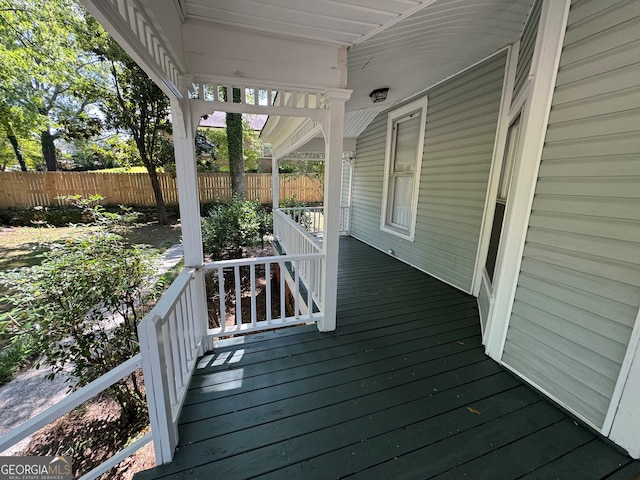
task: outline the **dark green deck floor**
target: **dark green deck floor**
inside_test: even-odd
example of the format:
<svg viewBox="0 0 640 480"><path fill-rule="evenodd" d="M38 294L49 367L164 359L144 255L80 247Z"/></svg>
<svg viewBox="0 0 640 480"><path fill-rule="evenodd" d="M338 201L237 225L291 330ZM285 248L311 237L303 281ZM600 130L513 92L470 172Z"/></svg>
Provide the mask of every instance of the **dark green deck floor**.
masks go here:
<svg viewBox="0 0 640 480"><path fill-rule="evenodd" d="M137 475L136 480L163 478L200 479L400 479L452 478L483 479L603 479L629 479L640 474L640 465L582 427L483 354L475 299L352 239L342 239L337 331L321 334L314 326L290 328L221 342L208 365L196 370L181 418L180 444L172 463Z"/></svg>

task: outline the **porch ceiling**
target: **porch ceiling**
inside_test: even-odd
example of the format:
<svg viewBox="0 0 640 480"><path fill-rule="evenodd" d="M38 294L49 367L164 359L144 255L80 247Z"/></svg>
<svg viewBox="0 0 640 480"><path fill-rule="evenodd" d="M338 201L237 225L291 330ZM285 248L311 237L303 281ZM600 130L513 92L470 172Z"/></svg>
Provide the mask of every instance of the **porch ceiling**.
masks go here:
<svg viewBox="0 0 640 480"><path fill-rule="evenodd" d="M391 25L376 30L374 35L364 37L350 46L347 55L347 87L354 92L346 105L345 138L356 138L377 114L427 89L506 46L518 40L532 5L532 0L490 0L479 2L472 0L438 0L425 3L411 14L403 17ZM389 87L388 99L383 103L373 104L369 97L369 92L380 87Z"/></svg>
<svg viewBox="0 0 640 480"><path fill-rule="evenodd" d="M219 79L232 83L238 79L249 84L291 85L301 89L347 88L354 91L346 106L345 137L356 138L376 114L432 86L518 39L531 7L532 0L349 0L81 0L127 50L168 93L180 97L179 83L190 78L200 81ZM389 96L383 104L372 104L368 94L378 87L389 87Z"/></svg>
<svg viewBox="0 0 640 480"><path fill-rule="evenodd" d="M339 45L354 45L434 2L436 0L317 0L311 1L289 0L219 0L215 2L208 0L175 0L185 20L199 20L213 24L226 25L251 30L317 41Z"/></svg>

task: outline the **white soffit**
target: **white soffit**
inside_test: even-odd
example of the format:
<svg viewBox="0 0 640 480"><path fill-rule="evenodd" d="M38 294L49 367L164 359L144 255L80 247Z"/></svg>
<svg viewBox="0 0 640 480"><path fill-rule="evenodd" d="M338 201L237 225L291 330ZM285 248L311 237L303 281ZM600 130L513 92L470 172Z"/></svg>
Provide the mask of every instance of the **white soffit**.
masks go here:
<svg viewBox="0 0 640 480"><path fill-rule="evenodd" d="M347 88L354 92L346 105L345 138L356 138L379 113L435 85L518 40L531 9L533 0L433 0L426 1L362 0L222 0L214 3L204 0L175 0L180 2L186 19L195 19L284 35L347 45ZM374 105L369 98L370 91L382 87L389 87L389 93L386 102ZM273 118L266 125L273 126Z"/></svg>
<svg viewBox="0 0 640 480"><path fill-rule="evenodd" d="M354 45L436 1L434 0L215 0L175 0L185 20L195 20L286 36L346 46Z"/></svg>
<svg viewBox="0 0 640 480"><path fill-rule="evenodd" d="M479 2L475 0L439 0L350 49L348 53L348 87L354 91L346 107L348 112L373 107L368 93L377 88L390 87L388 98L384 103L389 107L427 89L506 46L518 40L531 8L533 0L491 0Z"/></svg>

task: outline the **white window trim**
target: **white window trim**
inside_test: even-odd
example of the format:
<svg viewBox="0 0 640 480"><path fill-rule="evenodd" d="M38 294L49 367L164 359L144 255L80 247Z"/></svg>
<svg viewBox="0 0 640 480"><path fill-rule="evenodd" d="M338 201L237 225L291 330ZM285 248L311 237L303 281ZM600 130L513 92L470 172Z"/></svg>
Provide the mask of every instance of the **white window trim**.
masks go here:
<svg viewBox="0 0 640 480"><path fill-rule="evenodd" d="M426 123L428 96L421 98L388 113L387 118L387 128L385 158L385 164L380 226L381 230L414 242L418 198L421 178L421 170ZM405 231L397 229L387 223L387 217L389 186L389 178L391 170L393 130L394 122L416 110L420 110L420 122L416 164L414 174L413 192L411 198L411 208L408 231Z"/></svg>

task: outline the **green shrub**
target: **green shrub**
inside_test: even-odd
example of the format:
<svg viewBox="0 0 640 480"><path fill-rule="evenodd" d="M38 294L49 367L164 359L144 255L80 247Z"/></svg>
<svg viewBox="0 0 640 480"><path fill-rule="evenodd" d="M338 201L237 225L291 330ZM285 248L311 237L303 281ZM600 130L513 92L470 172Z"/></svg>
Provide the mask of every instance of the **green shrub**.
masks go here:
<svg viewBox="0 0 640 480"><path fill-rule="evenodd" d="M74 224L90 223L93 219L90 215L73 205L52 205L50 206L41 206L21 208L0 208L0 225L13 226L32 226L45 225L57 227L61 227ZM157 210L155 206L153 207L135 207L140 222L145 222L157 220ZM178 205L167 205L166 207L169 218L177 219L179 216ZM121 211L121 206L117 205L104 205L104 212L117 213Z"/></svg>
<svg viewBox="0 0 640 480"><path fill-rule="evenodd" d="M215 260L227 258L238 258L242 257L244 247L255 245L260 240L261 232L261 222L265 221L258 202L244 201L234 198L230 202L213 206L202 220L202 234L204 251Z"/></svg>
<svg viewBox="0 0 640 480"><path fill-rule="evenodd" d="M297 208L309 206L307 202L302 201L298 201L296 195L294 194L282 199L279 203L280 208Z"/></svg>
<svg viewBox="0 0 640 480"><path fill-rule="evenodd" d="M0 352L0 384L6 383L12 379L18 370L27 364L28 360L32 359L38 352L37 343L33 336L26 334L14 337L11 342L4 346Z"/></svg>
<svg viewBox="0 0 640 480"><path fill-rule="evenodd" d="M64 206L43 206L29 207L21 209L13 208L0 209L0 220L3 225L20 226L27 226L48 225L58 227L81 223L90 220L90 217L85 217L82 210L76 207L63 205Z"/></svg>
<svg viewBox="0 0 640 480"><path fill-rule="evenodd" d="M5 336L29 335L35 339L44 362L53 367L51 377L60 372L69 361L73 367L72 374L78 381L77 387L83 386L114 368L138 352L137 325L142 315L141 309L145 299L153 290L152 280L157 254L141 246L127 244L121 235L126 229L132 212L109 213L99 206L90 206L89 202L77 201L86 216L92 217L96 228L80 234L61 243L50 245L42 264L0 273L0 281L10 292L3 300L13 308L0 316L0 325ZM135 374L113 386L111 392L122 407L125 415L135 415L144 408L144 395L135 378Z"/></svg>

